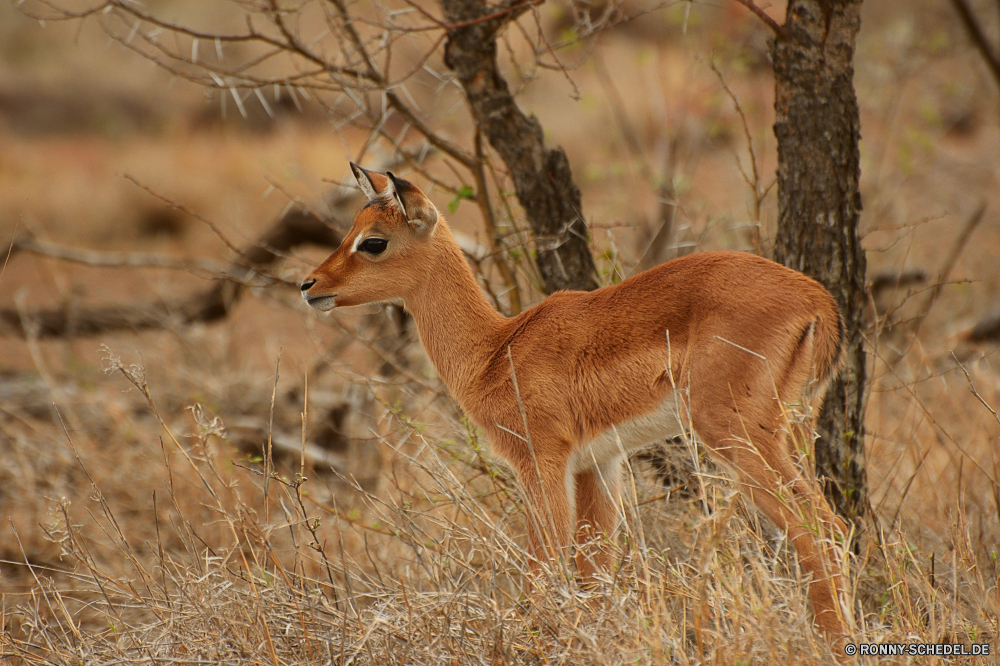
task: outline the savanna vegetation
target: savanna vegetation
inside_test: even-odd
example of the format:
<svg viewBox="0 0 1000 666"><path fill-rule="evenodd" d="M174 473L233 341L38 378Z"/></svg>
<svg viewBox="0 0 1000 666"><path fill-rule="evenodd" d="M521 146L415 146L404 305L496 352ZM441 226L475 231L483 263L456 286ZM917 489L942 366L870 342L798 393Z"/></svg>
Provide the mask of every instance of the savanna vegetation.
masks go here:
<svg viewBox="0 0 1000 666"><path fill-rule="evenodd" d="M149 0L101 3L14 0L0 4L0 336L0 658L9 663L519 663L952 663L944 657L847 657L814 632L805 582L788 541L754 511L690 436L631 460L615 569L597 590L580 585L572 568L548 567L529 591L526 516L514 477L485 453L483 436L465 420L425 358L406 313L395 307L318 314L302 304L297 283L336 246L364 199L354 186L347 161L393 171L421 186L455 229L485 292L501 311L512 315L559 288L593 288L685 253L714 249L788 254L780 228L773 41L785 23L785 4L656 2L295 2ZM864 432L858 439L867 484L847 574L857 643L988 643L993 657L963 658L963 663L995 663L1000 629L1000 300L1000 17L993 2L866 0L853 58L860 123L858 236L866 263L854 340L862 351Z"/></svg>

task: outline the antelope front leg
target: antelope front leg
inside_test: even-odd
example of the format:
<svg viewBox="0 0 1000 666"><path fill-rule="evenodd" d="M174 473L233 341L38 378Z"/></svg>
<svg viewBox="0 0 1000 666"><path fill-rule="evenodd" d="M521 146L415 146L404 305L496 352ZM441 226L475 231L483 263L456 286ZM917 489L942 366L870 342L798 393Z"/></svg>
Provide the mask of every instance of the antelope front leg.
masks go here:
<svg viewBox="0 0 1000 666"><path fill-rule="evenodd" d="M518 471L518 476L525 490L530 541L533 554L537 562L531 568L537 572L540 563L562 560L571 546L572 509L567 488L567 461L556 461L549 459L541 459L537 466L529 459Z"/></svg>
<svg viewBox="0 0 1000 666"><path fill-rule="evenodd" d="M578 569L585 583L593 584L595 574L610 569L610 557L607 546L617 531L621 518L619 509L621 461L617 458L612 461L579 473L575 475L576 502L577 546L576 560Z"/></svg>

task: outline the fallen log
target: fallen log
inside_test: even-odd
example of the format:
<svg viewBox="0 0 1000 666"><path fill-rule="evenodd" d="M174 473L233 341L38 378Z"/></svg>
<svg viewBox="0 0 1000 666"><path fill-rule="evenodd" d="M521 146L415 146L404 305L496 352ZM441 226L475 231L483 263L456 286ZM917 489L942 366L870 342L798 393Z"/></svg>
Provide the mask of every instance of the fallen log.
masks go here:
<svg viewBox="0 0 1000 666"><path fill-rule="evenodd" d="M0 309L0 335L43 338L92 336L116 330L155 330L216 321L227 316L248 286L258 286L283 282L268 274L268 269L282 256L297 246L311 244L334 248L340 244L342 236L331 223L334 219L346 228L355 203L353 192L342 196L333 204L332 220L324 220L314 213L297 207L288 211L264 234L223 270L214 275L215 283L210 287L183 298L156 302L146 301L87 308L68 303L58 307L31 311L10 307ZM205 269L210 263L173 261L165 258L78 250L30 240L15 242L10 251L28 252L96 266L151 266L182 269L189 267Z"/></svg>

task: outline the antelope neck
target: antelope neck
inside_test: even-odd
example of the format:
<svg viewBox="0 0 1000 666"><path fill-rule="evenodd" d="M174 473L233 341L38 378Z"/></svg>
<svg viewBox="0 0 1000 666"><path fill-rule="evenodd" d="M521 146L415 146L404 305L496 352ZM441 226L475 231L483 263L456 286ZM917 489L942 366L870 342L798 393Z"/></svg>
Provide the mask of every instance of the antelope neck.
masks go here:
<svg viewBox="0 0 1000 666"><path fill-rule="evenodd" d="M493 308L482 292L461 250L444 221L439 219L433 238L433 256L428 274L411 295L404 299L404 304L413 316L422 343L431 361L451 392L463 405L471 396L471 387L507 329L509 321Z"/></svg>

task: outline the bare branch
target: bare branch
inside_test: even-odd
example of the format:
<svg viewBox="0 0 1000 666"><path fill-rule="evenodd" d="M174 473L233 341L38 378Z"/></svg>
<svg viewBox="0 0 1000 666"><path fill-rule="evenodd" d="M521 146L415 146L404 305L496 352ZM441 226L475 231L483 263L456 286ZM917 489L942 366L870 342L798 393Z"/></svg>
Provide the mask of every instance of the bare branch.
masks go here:
<svg viewBox="0 0 1000 666"><path fill-rule="evenodd" d="M207 226L222 240L225 245L237 255L246 259L241 250L234 245L221 231L214 223L187 207L158 193L129 174L124 174L125 178L154 197L158 199L173 209L179 210L198 220Z"/></svg>
<svg viewBox="0 0 1000 666"><path fill-rule="evenodd" d="M958 13L972 41L983 57L993 76L998 86L1000 86L1000 57L989 42L978 20L966 0L951 0L952 4Z"/></svg>
<svg viewBox="0 0 1000 666"><path fill-rule="evenodd" d="M779 38L785 38L785 29L779 24L762 9L751 0L734 0L745 7L772 29Z"/></svg>
<svg viewBox="0 0 1000 666"><path fill-rule="evenodd" d="M767 192L761 186L756 154L754 149L753 142L746 116L735 92L730 88L721 72L713 59L709 64L712 70L718 78L723 89L733 102L736 110L740 118L750 158L752 173L752 178L745 173L742 166L737 158L737 164L745 180L754 192L754 207L753 244L757 252L761 254L760 239L760 224L761 204Z"/></svg>
<svg viewBox="0 0 1000 666"><path fill-rule="evenodd" d="M390 106L398 112L412 124L430 143L450 156L471 170L475 169L476 161L468 152L440 136L428 127L424 121L410 110L408 106L403 103L393 91L387 91L386 96Z"/></svg>
<svg viewBox="0 0 1000 666"><path fill-rule="evenodd" d="M12 252L24 251L35 254L96 267L123 268L127 267L160 268L215 275L221 275L227 268L223 265L209 260L199 259L184 259L154 254L98 251L73 248L39 240L26 238L14 240L11 245Z"/></svg>
<svg viewBox="0 0 1000 666"><path fill-rule="evenodd" d="M343 22L345 30L354 47L366 62L367 68L367 76L377 82L382 82L382 78L373 60L369 54L359 34L353 24L352 18L341 0L327 0L335 6Z"/></svg>
<svg viewBox="0 0 1000 666"><path fill-rule="evenodd" d="M979 401L994 417L998 424L1000 424L1000 416L994 408L988 404L984 398L980 395L972 381L972 380L967 368L959 361L954 352L950 352L953 359L962 371L965 376L971 392Z"/></svg>
<svg viewBox="0 0 1000 666"><path fill-rule="evenodd" d="M50 337L90 336L116 330L156 330L199 322L208 323L226 317L245 290L248 265L260 270L276 261L281 254L298 245L309 243L330 247L337 247L343 238L324 221L297 208L287 213L255 243L239 254L248 263L235 262L222 272L228 278L186 299L156 302L146 299L141 302L95 308L78 308L71 303L57 308L32 312L19 312L17 308L0 308L0 335ZM80 252L61 249L64 259L83 258ZM340 214L345 214L354 198L346 197ZM98 253L105 256L91 258L108 259L107 253Z"/></svg>
<svg viewBox="0 0 1000 666"><path fill-rule="evenodd" d="M433 145L458 161L471 170L475 169L476 161L468 152L440 136L428 127L424 121L418 116L391 90L387 89L385 94L389 105L399 113ZM351 18L342 0L327 0L336 7L340 15L351 43L360 56L364 59L368 66L367 75L370 79L384 85L385 80L377 68L363 41L354 26Z"/></svg>
<svg viewBox="0 0 1000 666"><path fill-rule="evenodd" d="M925 319L933 307L956 262L972 233L984 217L987 205L984 200L966 222L955 242L934 286L930 291L921 308L920 313L910 324L912 340L915 340Z"/></svg>
<svg viewBox="0 0 1000 666"><path fill-rule="evenodd" d="M42 15L24 8L18 7L25 15L36 20L43 21L66 21L82 19L102 13L109 7L114 6L114 0L109 0L93 7L75 12L69 11L47 0L37 0L37 2L55 12L50 15Z"/></svg>
<svg viewBox="0 0 1000 666"><path fill-rule="evenodd" d="M16 309L8 308L0 309L0 334L42 338L51 337L71 337L90 336L114 330L131 330L135 331L167 328L174 324L185 325L196 322L212 322L226 316L240 292L239 284L230 282L221 282L212 288L186 300L151 304L147 301L120 306L112 306L78 310L71 305L53 309L24 313L23 322Z"/></svg>

